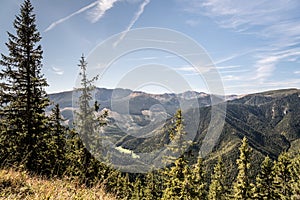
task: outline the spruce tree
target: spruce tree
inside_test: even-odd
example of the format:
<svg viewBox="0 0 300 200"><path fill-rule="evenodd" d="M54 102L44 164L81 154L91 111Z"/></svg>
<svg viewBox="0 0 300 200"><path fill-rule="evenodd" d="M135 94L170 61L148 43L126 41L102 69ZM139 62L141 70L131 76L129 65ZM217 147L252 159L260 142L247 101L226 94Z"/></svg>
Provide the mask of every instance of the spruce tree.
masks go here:
<svg viewBox="0 0 300 200"><path fill-rule="evenodd" d="M242 200L251 199L251 190L249 176L250 163L251 163L250 159L252 151L248 144L248 140L245 136L242 141L242 144L240 148L239 147L240 152L240 156L237 160L238 170L238 174L233 186L233 199L238 199Z"/></svg>
<svg viewBox="0 0 300 200"><path fill-rule="evenodd" d="M208 199L213 200L223 200L227 199L227 194L228 190L225 184L226 180L225 179L225 173L224 171L225 167L222 160L221 155L218 159L218 161L214 168L213 174L211 176L211 183L209 187Z"/></svg>
<svg viewBox="0 0 300 200"><path fill-rule="evenodd" d="M131 199L138 200L144 199L144 196L142 184L140 178L136 178L135 183L134 181L132 185L133 191L133 193Z"/></svg>
<svg viewBox="0 0 300 200"><path fill-rule="evenodd" d="M66 166L66 160L67 136L68 128L62 124L66 121L65 120L62 116L60 111L59 104L56 104L52 110L52 112L50 116L49 117L49 125L50 133L47 144L49 151L47 158L48 157L49 166L51 166L53 176L54 175L61 175L65 172Z"/></svg>
<svg viewBox="0 0 300 200"><path fill-rule="evenodd" d="M129 177L127 173L124 175L123 176L121 172L116 172L118 173L113 176L112 177L113 184L115 184L112 189L113 189L113 193L115 194L118 199L130 199L132 198L133 190L133 186L130 182Z"/></svg>
<svg viewBox="0 0 300 200"><path fill-rule="evenodd" d="M72 174L72 173L76 172L75 176L79 176L82 181L88 184L90 184L98 180L101 175L101 170L104 170L106 167L96 159L93 155L97 155L97 158L100 158L101 147L101 143L99 135L98 128L106 124L105 120L107 116L107 111L102 112L104 113L99 113L99 106L97 102L92 102L92 92L95 87L92 83L98 78L96 77L89 79L87 73L87 63L84 56L82 56L79 63L81 80L81 88L76 88L75 92L79 93L79 98L77 103L78 109L74 113L75 125L77 133L72 134L69 141L69 147L74 149L68 156L69 163L68 172Z"/></svg>
<svg viewBox="0 0 300 200"><path fill-rule="evenodd" d="M300 154L299 154L293 159L292 176L292 199L295 200L299 200L300 198Z"/></svg>
<svg viewBox="0 0 300 200"><path fill-rule="evenodd" d="M151 171L147 173L145 177L145 185L143 189L144 193L144 198L145 200L160 199L162 195L161 191L162 185L162 176L155 171Z"/></svg>
<svg viewBox="0 0 300 200"><path fill-rule="evenodd" d="M181 199L191 200L189 199L198 199L193 196L192 189L193 185L192 184L192 172L190 166L187 164L186 164L183 169L184 181L183 179L182 187L181 191L180 196L184 198Z"/></svg>
<svg viewBox="0 0 300 200"><path fill-rule="evenodd" d="M267 156L264 160L261 165L261 168L257 176L256 177L256 181L255 186L253 189L253 197L254 199L263 200L270 200L274 199L274 200L278 199L278 198L274 192L273 184L274 180L273 167L273 163L271 159Z"/></svg>
<svg viewBox="0 0 300 200"><path fill-rule="evenodd" d="M0 85L0 91L5 94L1 99L2 108L1 117L6 125L1 134L1 142L4 143L5 149L1 153L1 161L17 163L22 163L28 170L42 170L44 161L48 160L40 153L45 143L44 136L48 134L46 123L47 119L45 113L45 109L48 105L49 100L44 89L48 85L42 73L42 49L40 43L41 37L36 26L36 18L33 12L33 7L30 0L25 0L21 6L19 15L17 15L13 24L16 31L15 34L8 32L8 42L6 43L9 53L8 55L1 54L0 64L4 67L0 74L1 80L3 81Z"/></svg>
<svg viewBox="0 0 300 200"><path fill-rule="evenodd" d="M174 116L172 120L172 123L169 128L169 136L170 142L167 146L168 156L165 157L165 161L167 165L173 163L177 158L178 157L184 154L188 147L191 143L191 141L188 141L185 136L187 135L187 134L184 129L185 129L183 115L182 117L182 112L179 108Z"/></svg>
<svg viewBox="0 0 300 200"><path fill-rule="evenodd" d="M277 162L275 162L273 172L274 176L274 182L273 182L275 189L274 193L275 192L279 198L284 200L287 199L291 199L292 191L292 187L291 189L292 183L292 161L289 154L290 153L284 152L279 155Z"/></svg>
<svg viewBox="0 0 300 200"><path fill-rule="evenodd" d="M191 187L192 199L200 199L198 200L206 199L207 195L207 186L206 171L204 170L203 159L200 157L198 157L197 162L193 167L192 171L191 180Z"/></svg>
<svg viewBox="0 0 300 200"><path fill-rule="evenodd" d="M182 157L179 157L175 162L173 166L168 169L167 168L164 172L165 180L165 188L163 192L162 198L163 200L176 199L188 199L188 196L185 195L185 187L190 187L186 184L190 184L186 180L187 177L185 172L184 171L185 167L188 165L186 160Z"/></svg>

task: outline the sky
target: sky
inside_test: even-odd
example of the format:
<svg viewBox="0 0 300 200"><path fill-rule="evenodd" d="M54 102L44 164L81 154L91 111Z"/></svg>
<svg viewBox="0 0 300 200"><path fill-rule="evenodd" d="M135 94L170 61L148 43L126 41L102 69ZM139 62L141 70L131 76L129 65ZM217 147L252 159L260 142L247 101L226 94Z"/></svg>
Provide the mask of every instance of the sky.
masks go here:
<svg viewBox="0 0 300 200"><path fill-rule="evenodd" d="M203 51L209 57L220 78L221 88L225 94L244 94L284 88L300 88L300 0L256 0L252 1L232 0L41 0L32 0L36 17L38 29L42 37L41 43L43 50L43 72L49 84L45 91L51 93L71 90L78 85L79 61L83 53L86 57L90 68L95 68L94 62L90 62L89 55L95 55L95 50L99 57L97 65L101 65L101 54L106 55L105 49L98 53L97 47L117 34L117 38L109 52L117 49L119 44L131 37L130 32L144 27L161 28L172 31L191 39L204 50L195 52L191 49L188 58L196 57L201 60ZM197 67L205 68L205 66L195 66L179 55L159 49L140 49L117 58L108 66L104 66L106 72L99 74L94 70L92 75L99 75L100 79L96 82L96 86L109 88L122 87L154 93L175 92L181 92L189 90L212 93L211 84L207 82L207 70L197 71ZM20 9L21 0L0 0L0 52L7 55L7 49L5 44L8 40L7 31L14 33L13 22ZM173 43L176 47L181 41L171 41L167 40L158 42ZM170 78L168 82L158 81L165 78ZM153 39L154 44L159 43ZM128 84L129 78L132 85Z"/></svg>

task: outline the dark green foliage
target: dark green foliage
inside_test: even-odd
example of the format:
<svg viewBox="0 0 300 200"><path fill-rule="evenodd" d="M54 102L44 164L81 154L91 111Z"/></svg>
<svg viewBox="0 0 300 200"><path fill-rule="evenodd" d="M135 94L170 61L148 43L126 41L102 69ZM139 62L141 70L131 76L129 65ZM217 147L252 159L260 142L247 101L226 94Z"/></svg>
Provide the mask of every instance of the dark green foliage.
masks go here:
<svg viewBox="0 0 300 200"><path fill-rule="evenodd" d="M144 196L142 185L140 178L137 178L133 183L132 185L133 191L131 199L138 200L139 200L143 199L145 195Z"/></svg>
<svg viewBox="0 0 300 200"><path fill-rule="evenodd" d="M267 200L278 199L277 195L274 192L274 188L273 183L274 181L273 164L272 160L267 156L263 162L262 162L260 171L256 177L256 181L255 186L253 189L253 197L254 199L263 200Z"/></svg>
<svg viewBox="0 0 300 200"><path fill-rule="evenodd" d="M130 182L128 174L122 174L120 171L116 170L111 170L104 182L106 186L107 191L110 192L114 193L119 199L131 199L134 192L134 184ZM141 192L140 189L138 193ZM137 194L135 195L139 195L141 194ZM139 187L141 186L136 186Z"/></svg>
<svg viewBox="0 0 300 200"><path fill-rule="evenodd" d="M172 167L168 168L164 171L165 183L165 188L163 192L162 198L163 200L176 199L189 199L191 194L187 193L187 188L190 187L190 182L186 179L190 178L188 176L189 174L187 170L188 166L186 161L185 161L183 157L181 157L177 159Z"/></svg>
<svg viewBox="0 0 300 200"><path fill-rule="evenodd" d="M199 157L196 164L194 165L192 169L191 180L191 184L190 189L191 187L191 193L192 199L197 199L201 200L202 199L206 199L208 187L207 182L206 172L204 169L203 163L203 159L200 157Z"/></svg>
<svg viewBox="0 0 300 200"><path fill-rule="evenodd" d="M233 185L233 199L239 199L243 200L247 199L251 199L251 191L250 182L249 171L251 163L250 159L252 150L248 145L248 141L245 136L242 141L242 144L239 149L240 150L240 154L239 159L237 159L238 170L238 174L236 180Z"/></svg>
<svg viewBox="0 0 300 200"><path fill-rule="evenodd" d="M292 161L290 156L288 153L284 152L278 158L277 162L275 162L273 172L275 177L274 178L274 191L279 198L284 200L285 199L290 199L290 198L292 194L292 187L291 189L292 183Z"/></svg>
<svg viewBox="0 0 300 200"><path fill-rule="evenodd" d="M180 157L175 161L174 165L169 168L165 169L163 173L165 186L163 192L162 199L197 199L201 200L207 198L207 182L206 173L204 169L203 162L201 158L199 158L197 163L193 166L189 166L188 162L183 158L185 157Z"/></svg>
<svg viewBox="0 0 300 200"><path fill-rule="evenodd" d="M97 153L97 148L100 148L100 143L101 145L100 139L97 135L97 128L106 124L104 119L106 118L108 112L105 112L101 115L98 118L95 113L99 111L99 106L97 102L92 102L92 92L96 87L92 84L98 78L96 77L89 79L86 71L87 69L87 63L83 55L80 60L79 66L81 71L79 75L81 75L81 87L76 89L76 92L79 92L79 98L77 103L78 105L78 111L75 111L75 122L76 122L75 126L84 144L89 151L93 151L93 153Z"/></svg>
<svg viewBox="0 0 300 200"><path fill-rule="evenodd" d="M1 149L1 154L0 161L9 164L18 164L22 163L27 169L38 172L49 173L49 167L52 167L48 160L49 140L50 136L48 124L48 119L45 114L45 109L49 103L44 87L48 86L46 80L41 72L42 68L42 49L39 43L41 39L40 34L37 30L33 8L29 0L25 0L20 9L20 14L16 16L14 23L16 34L8 33L9 39L6 45L10 54L6 55L1 54L2 57L0 63L4 67L0 74L2 82L0 91L3 95L1 98L1 118L3 126L0 137Z"/></svg>
<svg viewBox="0 0 300 200"><path fill-rule="evenodd" d="M179 156L183 155L191 143L191 141L187 140L186 135L184 121L182 114L182 112L179 108L174 116L172 120L172 122L169 128L168 127L169 137L169 142L167 146L168 154L168 155L165 159L167 164L172 164Z"/></svg>
<svg viewBox="0 0 300 200"><path fill-rule="evenodd" d="M50 175L62 175L65 171L66 167L65 163L66 159L67 141L66 138L68 130L68 128L63 125L64 121L65 121L61 115L60 111L59 106L60 105L56 104L52 111L51 115L49 116L48 127L48 132L47 137L46 148L44 153L47 158L47 163L43 164L48 164L48 168L51 169Z"/></svg>
<svg viewBox="0 0 300 200"><path fill-rule="evenodd" d="M70 131L69 137L67 142L66 163L66 174L70 176L73 176L79 179L80 183L84 183L88 185L90 185L97 182L98 181L103 180L102 174L103 175L107 169L107 167L102 164L91 155L89 151L87 151L87 150L83 144L78 134L73 131ZM88 163L87 162L87 158L88 160L89 158Z"/></svg>
<svg viewBox="0 0 300 200"><path fill-rule="evenodd" d="M295 200L299 200L300 198L300 154L299 154L293 159L292 176L292 199Z"/></svg>
<svg viewBox="0 0 300 200"><path fill-rule="evenodd" d="M227 199L228 189L225 184L226 183L225 170L223 162L221 157L219 157L218 162L215 166L214 169L213 173L211 175L211 183L209 187L208 199L211 200L223 200Z"/></svg>
<svg viewBox="0 0 300 200"><path fill-rule="evenodd" d="M80 74L81 76L81 88L76 89L80 94L78 102L79 107L75 114L76 121L75 125L77 133L71 133L68 143L69 147L68 160L68 165L67 172L72 175L79 177L80 181L89 184L94 183L101 178L101 174L107 168L94 157L95 153L98 157L101 150L101 142L99 138L96 133L98 127L105 125L105 120L107 113L105 110L100 116L96 117L95 113L98 112L99 106L96 101L92 107L90 103L92 99L92 95L91 93L94 88L93 82L97 78L88 79L86 72L87 68L87 64L84 57L82 55L79 66L81 70ZM94 155L90 154L93 153Z"/></svg>
<svg viewBox="0 0 300 200"><path fill-rule="evenodd" d="M164 177L160 176L160 173L156 171L151 171L146 174L145 178L143 191L144 193L144 198L145 200L160 199L162 195L163 182L163 178Z"/></svg>

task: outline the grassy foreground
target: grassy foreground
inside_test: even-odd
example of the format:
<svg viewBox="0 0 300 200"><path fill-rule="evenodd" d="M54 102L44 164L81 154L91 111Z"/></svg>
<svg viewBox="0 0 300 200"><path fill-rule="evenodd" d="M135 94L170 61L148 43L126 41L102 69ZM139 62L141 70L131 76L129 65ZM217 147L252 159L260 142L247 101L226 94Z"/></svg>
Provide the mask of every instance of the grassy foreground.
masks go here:
<svg viewBox="0 0 300 200"><path fill-rule="evenodd" d="M104 189L100 184L91 188L76 184L76 181L72 181L67 179L46 179L39 176L33 176L23 171L18 171L11 169L7 170L3 168L0 172L0 199L28 199L32 200L59 199L90 199L111 200L115 199L113 195L105 193Z"/></svg>

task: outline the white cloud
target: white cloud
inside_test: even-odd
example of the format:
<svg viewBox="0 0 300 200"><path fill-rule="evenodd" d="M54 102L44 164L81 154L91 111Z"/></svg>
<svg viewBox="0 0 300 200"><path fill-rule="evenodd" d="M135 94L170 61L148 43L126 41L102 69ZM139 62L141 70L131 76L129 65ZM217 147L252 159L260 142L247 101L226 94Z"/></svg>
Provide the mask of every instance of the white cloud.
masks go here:
<svg viewBox="0 0 300 200"><path fill-rule="evenodd" d="M132 58L128 58L127 61L137 61L152 60L157 60L161 58L159 57L151 56L153 57L148 56L150 57L144 57Z"/></svg>
<svg viewBox="0 0 300 200"><path fill-rule="evenodd" d="M190 26L193 27L197 26L199 23L199 21L198 20L194 20L190 19L191 20L186 20L185 23Z"/></svg>
<svg viewBox="0 0 300 200"><path fill-rule="evenodd" d="M216 68L219 70L223 70L226 69L224 70L229 69L239 68L242 66L238 65L229 65L227 66L217 66Z"/></svg>
<svg viewBox="0 0 300 200"><path fill-rule="evenodd" d="M250 72L250 70L246 69L242 69L240 70L232 70L224 71L220 71L221 74L226 74L231 73L229 74L236 73L241 73Z"/></svg>
<svg viewBox="0 0 300 200"><path fill-rule="evenodd" d="M164 40L150 39L139 38L136 38L132 40L141 41L149 42L162 43L166 43L175 44L178 42L169 40Z"/></svg>
<svg viewBox="0 0 300 200"><path fill-rule="evenodd" d="M259 80L262 82L272 75L273 71L275 70L276 64L283 60L289 60L299 56L300 54L300 49L289 49L291 50L287 50L276 52L277 53L272 53L269 55L261 55L261 58L257 61L255 66L256 68L256 75L252 78L255 79Z"/></svg>
<svg viewBox="0 0 300 200"><path fill-rule="evenodd" d="M64 74L64 70L58 67L51 67L53 73L54 73L58 75L63 75Z"/></svg>
<svg viewBox="0 0 300 200"><path fill-rule="evenodd" d="M256 76L252 79L259 79L260 81L264 81L267 77L271 76L276 64L278 60L276 57L271 57L263 59L262 59L257 62L256 67Z"/></svg>
<svg viewBox="0 0 300 200"><path fill-rule="evenodd" d="M98 0L97 5L90 11L89 11L88 15L91 22L94 23L101 19L107 10L111 9L116 2L120 0Z"/></svg>
<svg viewBox="0 0 300 200"><path fill-rule="evenodd" d="M229 0L206 0L201 4L197 3L196 8L202 7L205 11L205 15L209 16L215 19L221 26L229 28L240 28L244 26L258 26L256 25L268 26L271 24L277 23L289 17L289 10L293 9L300 4L296 0L284 1L286 0L263 1L251 1ZM192 5L195 6L195 3Z"/></svg>
<svg viewBox="0 0 300 200"><path fill-rule="evenodd" d="M197 71L194 67L190 66L181 66L183 67L180 67L176 70L180 71L189 72L197 73Z"/></svg>
<svg viewBox="0 0 300 200"><path fill-rule="evenodd" d="M185 76L186 75L197 75L206 73L210 71L211 69L211 68L206 66L202 66L200 65L195 67L192 65L183 65L181 66L176 66L174 69L180 73L183 72Z"/></svg>
<svg viewBox="0 0 300 200"><path fill-rule="evenodd" d="M231 55L224 58L222 58L214 62L215 65L217 65L231 60L239 56L240 55L235 54L233 55Z"/></svg>
<svg viewBox="0 0 300 200"><path fill-rule="evenodd" d="M231 75L227 75L225 76L221 76L221 80L224 81L236 81L241 80L241 77L239 76Z"/></svg>
<svg viewBox="0 0 300 200"><path fill-rule="evenodd" d="M252 50L250 56L255 59L254 64L254 74L249 75L250 80L256 80L260 82L266 83L268 78L269 78L273 75L276 68L282 61L297 61L299 57L299 48L295 47L300 43L300 34L299 15L295 15L300 8L300 2L296 0L252 1L228 0L206 0L202 1L194 0L183 0L185 6L185 10L195 15L204 15L209 17L212 19L222 28L230 29L241 34L253 34L263 39L264 41L264 46ZM215 62L216 65L237 58L233 55ZM226 77L229 79L232 77Z"/></svg>
<svg viewBox="0 0 300 200"><path fill-rule="evenodd" d="M228 0L206 0L202 1L196 0L182 0L185 10L195 15L204 15L209 17L215 21L221 28L227 28L239 33L248 34L254 34L261 38L265 38L265 46L276 47L276 50L282 50L285 48L293 48L293 46L299 44L300 40L300 30L299 15L295 15L299 13L300 3L298 0L290 0L254 1Z"/></svg>

